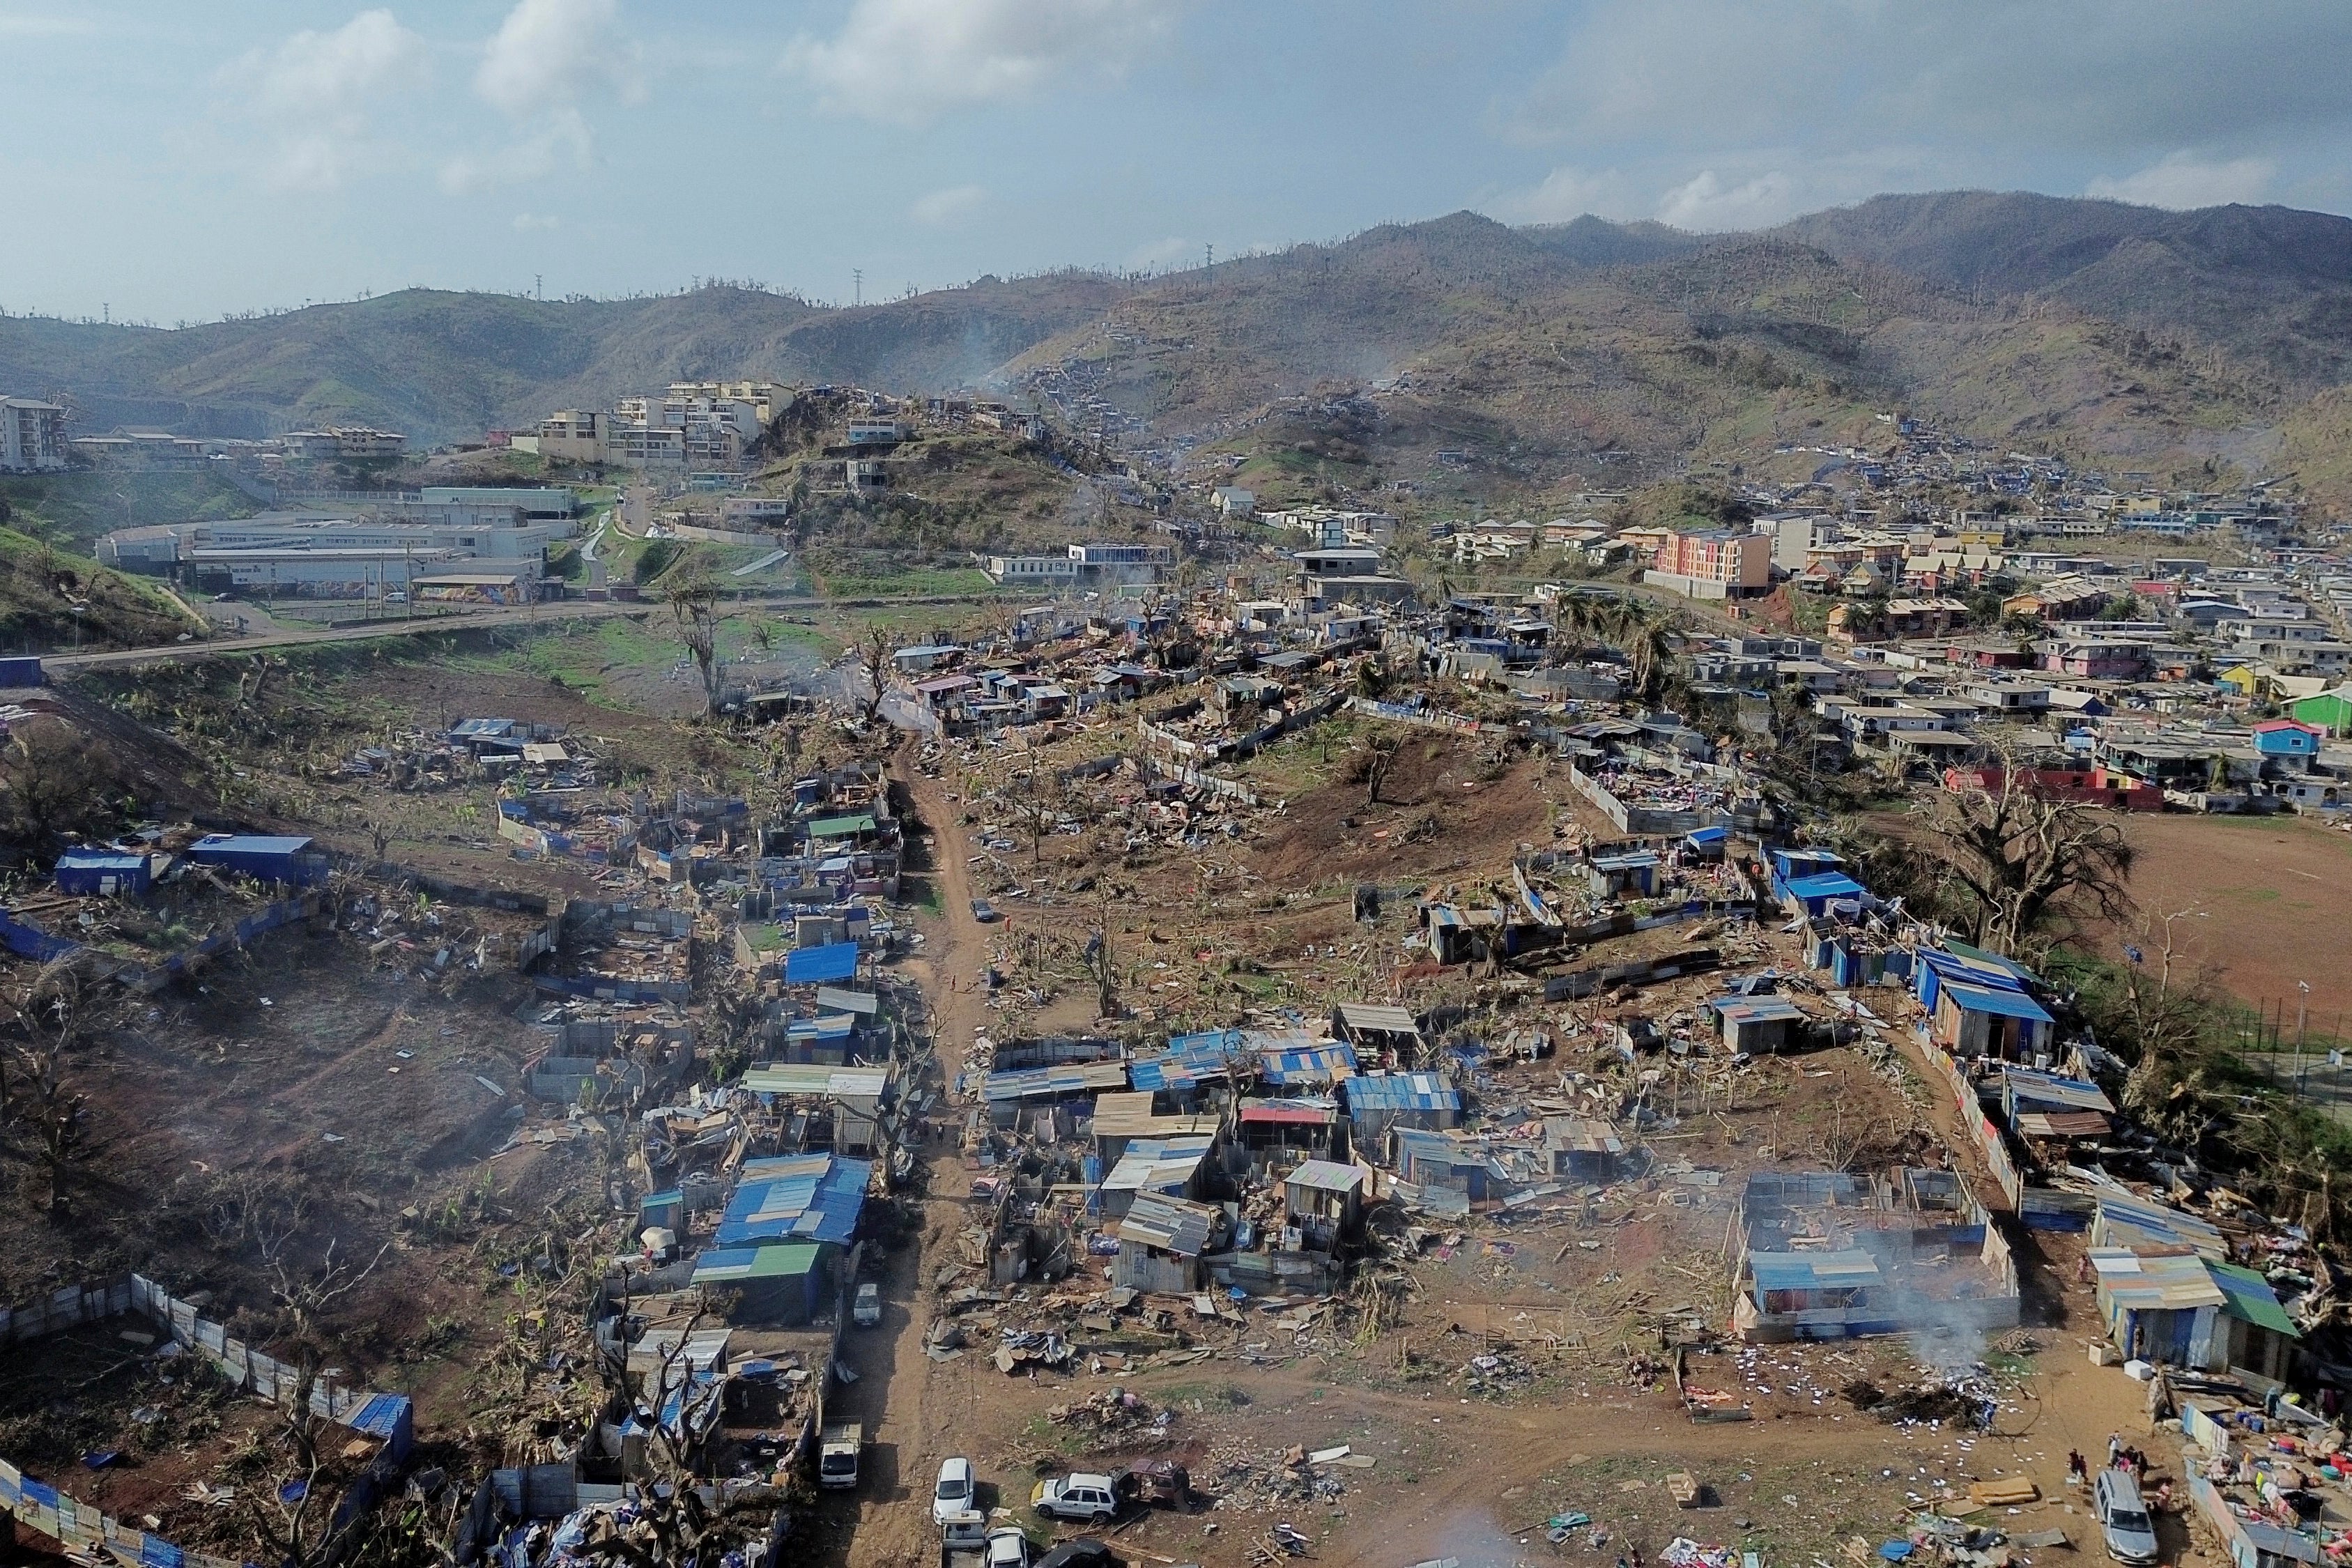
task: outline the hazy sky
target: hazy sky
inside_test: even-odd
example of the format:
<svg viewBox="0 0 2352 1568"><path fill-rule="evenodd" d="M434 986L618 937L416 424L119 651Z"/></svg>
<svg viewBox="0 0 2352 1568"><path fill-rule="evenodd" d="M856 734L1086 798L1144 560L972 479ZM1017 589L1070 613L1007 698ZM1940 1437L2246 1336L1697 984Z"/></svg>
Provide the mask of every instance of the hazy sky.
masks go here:
<svg viewBox="0 0 2352 1568"><path fill-rule="evenodd" d="M1709 229L1749 227L1884 190L2024 188L2183 206L2238 199L2352 211L2352 5L2333 0L806 0L700 5L648 0L405 0L385 6L0 0L0 309L170 321L422 285L614 294L735 277L846 303L862 268L866 299L1061 264L1157 268L1468 207L1518 223L1592 212Z"/></svg>

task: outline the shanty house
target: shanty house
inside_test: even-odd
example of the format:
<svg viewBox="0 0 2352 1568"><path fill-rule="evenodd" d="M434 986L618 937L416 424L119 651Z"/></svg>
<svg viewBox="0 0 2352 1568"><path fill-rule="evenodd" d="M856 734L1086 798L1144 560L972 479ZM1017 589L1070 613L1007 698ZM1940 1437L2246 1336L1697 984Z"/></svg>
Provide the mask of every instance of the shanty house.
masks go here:
<svg viewBox="0 0 2352 1568"><path fill-rule="evenodd" d="M1194 1136L1213 1137L1222 1129L1222 1117L1213 1113L1159 1114L1153 1109L1155 1096L1149 1091L1107 1092L1097 1095L1090 1126L1097 1157L1103 1171L1116 1166L1132 1141L1139 1139L1165 1140Z"/></svg>
<svg viewBox="0 0 2352 1568"><path fill-rule="evenodd" d="M325 881L329 866L325 857L310 852L311 840L309 837L212 834L197 840L186 849L186 858L196 864L215 866L264 881L310 887Z"/></svg>
<svg viewBox="0 0 2352 1568"><path fill-rule="evenodd" d="M1734 1327L1748 1343L1886 1334L1964 1326L1983 1330L2015 1326L2022 1300L2016 1265L2005 1241L1962 1184L1947 1173L1906 1170L1883 1177L1834 1173L1753 1173L1743 1188L1738 1221L1744 1242L1735 1270Z"/></svg>
<svg viewBox="0 0 2352 1568"><path fill-rule="evenodd" d="M1595 856L1586 864L1586 879L1595 894L1601 898L1649 897L1656 892L1659 858L1654 851L1643 850Z"/></svg>
<svg viewBox="0 0 2352 1568"><path fill-rule="evenodd" d="M884 1114L891 1100L892 1069L888 1067L843 1067L814 1062L772 1063L750 1068L742 1075L742 1087L766 1100L772 1098L816 1100L830 1108L831 1148L837 1152L855 1155L871 1154L880 1141Z"/></svg>
<svg viewBox="0 0 2352 1568"><path fill-rule="evenodd" d="M1255 1163L1283 1155L1298 1154L1319 1160L1345 1159L1349 1152L1348 1125L1340 1114L1338 1100L1330 1096L1250 1097L1240 1101L1236 1134Z"/></svg>
<svg viewBox="0 0 2352 1568"><path fill-rule="evenodd" d="M1207 1251L1222 1220L1222 1213L1210 1205L1154 1194L1138 1194L1124 1217L1116 1226L1118 1251L1110 1269L1113 1285L1154 1293L1191 1293L1200 1285L1202 1255Z"/></svg>
<svg viewBox="0 0 2352 1568"><path fill-rule="evenodd" d="M1097 1191L1097 1205L1103 1215L1112 1219L1126 1215L1139 1198L1147 1194L1188 1198L1201 1196L1204 1174L1203 1166L1215 1140L1211 1135L1162 1138L1135 1138L1129 1141L1117 1164L1104 1176Z"/></svg>
<svg viewBox="0 0 2352 1568"><path fill-rule="evenodd" d="M1419 1190L1424 1207L1463 1209L1498 1194L1507 1178L1482 1144L1444 1132L1395 1125L1387 1132L1388 1157L1400 1183ZM1455 1194L1450 1202L1438 1195Z"/></svg>
<svg viewBox="0 0 2352 1568"><path fill-rule="evenodd" d="M1622 1174L1625 1151L1623 1142L1611 1124L1593 1118L1558 1115L1543 1118L1544 1141L1552 1176L1580 1183L1608 1183Z"/></svg>
<svg viewBox="0 0 2352 1568"><path fill-rule="evenodd" d="M725 1205L713 1240L719 1247L756 1246L795 1239L845 1247L856 1232L872 1170L871 1163L822 1152L751 1160L744 1163L737 1187Z"/></svg>
<svg viewBox="0 0 2352 1568"><path fill-rule="evenodd" d="M1861 884L1842 871L1829 870L1786 879L1775 877L1775 889L1789 911L1813 919L1822 918L1838 903L1858 903L1867 893Z"/></svg>
<svg viewBox="0 0 2352 1568"><path fill-rule="evenodd" d="M2205 1368L2212 1360L2215 1322L2227 1298L2208 1271L2206 1260L2186 1248L2136 1250L2132 1248L2093 1247L2088 1258L2095 1274L2097 1304L2114 1343L2127 1357L2170 1366Z"/></svg>
<svg viewBox="0 0 2352 1568"><path fill-rule="evenodd" d="M1726 996L1710 1001L1706 1006L1716 1015L1721 1041L1732 1052L1754 1055L1780 1052L1790 1045L1795 1030L1802 1026L1807 1016L1787 997L1768 994L1756 996Z"/></svg>
<svg viewBox="0 0 2352 1568"><path fill-rule="evenodd" d="M1366 1055L1393 1054L1397 1061L1410 1062L1418 1059L1425 1046L1417 1023L1409 1011L1395 1005L1341 1003L1334 1005L1331 1017L1331 1033Z"/></svg>
<svg viewBox="0 0 2352 1568"><path fill-rule="evenodd" d="M2105 1138L2110 1129L2115 1105L2096 1084L2013 1066L2002 1074L2000 1101L2004 1119L2018 1136L2030 1142Z"/></svg>
<svg viewBox="0 0 2352 1568"><path fill-rule="evenodd" d="M708 1248L696 1258L690 1282L703 1289L732 1293L737 1304L730 1315L731 1322L787 1327L805 1326L821 1315L829 1269L824 1247L814 1242L780 1242L761 1246Z"/></svg>
<svg viewBox="0 0 2352 1568"><path fill-rule="evenodd" d="M2006 1060L2032 1060L2048 1049L2056 1026L2051 1015L2021 989L1979 984L1947 974L1939 984L1931 1020L1931 1037L1936 1044L1957 1057L1992 1057Z"/></svg>
<svg viewBox="0 0 2352 1568"><path fill-rule="evenodd" d="M1458 1125L1462 1109L1461 1095L1434 1072L1362 1075L1343 1080L1339 1089L1350 1122L1350 1135L1354 1147L1367 1150L1382 1148L1392 1127L1435 1131Z"/></svg>
<svg viewBox="0 0 2352 1568"><path fill-rule="evenodd" d="M79 896L144 895L152 886L154 858L146 854L100 848L76 847L68 849L55 864L55 882L60 892Z"/></svg>
<svg viewBox="0 0 2352 1568"><path fill-rule="evenodd" d="M1362 1197L1366 1173L1361 1167L1324 1161L1306 1161L1283 1179L1289 1226L1297 1231L1297 1246L1307 1250L1331 1252L1357 1235L1360 1223Z"/></svg>

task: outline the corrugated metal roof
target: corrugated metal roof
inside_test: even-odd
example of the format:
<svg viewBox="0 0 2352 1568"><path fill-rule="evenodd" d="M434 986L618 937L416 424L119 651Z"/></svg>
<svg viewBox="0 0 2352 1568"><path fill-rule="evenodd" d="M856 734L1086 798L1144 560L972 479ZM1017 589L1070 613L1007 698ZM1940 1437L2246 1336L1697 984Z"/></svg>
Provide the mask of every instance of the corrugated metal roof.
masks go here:
<svg viewBox="0 0 2352 1568"><path fill-rule="evenodd" d="M1182 1256L1197 1256L1205 1249L1212 1233L1215 1211L1202 1204L1150 1193L1139 1194L1118 1228L1118 1239Z"/></svg>
<svg viewBox="0 0 2352 1568"><path fill-rule="evenodd" d="M2205 1257L2224 1260L2230 1250L2220 1229L2199 1217L2124 1191L2101 1191L2094 1224L2095 1238L2104 1245L2118 1247L2188 1247Z"/></svg>
<svg viewBox="0 0 2352 1568"><path fill-rule="evenodd" d="M878 999L874 994L821 985L816 993L815 1001L821 1011L840 1013L866 1017L875 1016L878 1012Z"/></svg>
<svg viewBox="0 0 2352 1568"><path fill-rule="evenodd" d="M1285 1124L1319 1126L1327 1125L1336 1120L1339 1110L1335 1100L1322 1097L1283 1097L1243 1100L1238 1120L1246 1124Z"/></svg>
<svg viewBox="0 0 2352 1568"><path fill-rule="evenodd" d="M1354 1076L1342 1081L1339 1089L1351 1114L1378 1111L1459 1110L1461 1095L1433 1072Z"/></svg>
<svg viewBox="0 0 2352 1568"><path fill-rule="evenodd" d="M1743 1025L1782 1021L1801 1021L1807 1016L1794 1003L1784 997L1768 995L1758 997L1726 996L1710 1001L1706 1005L1728 1021Z"/></svg>
<svg viewBox="0 0 2352 1568"><path fill-rule="evenodd" d="M1348 1029L1402 1034L1418 1034L1418 1026L1412 1014L1402 1006L1353 1003L1335 1004L1334 1017L1340 1026Z"/></svg>
<svg viewBox="0 0 2352 1568"><path fill-rule="evenodd" d="M691 1278L694 1284L732 1283L755 1279L785 1278L807 1275L818 1267L822 1248L814 1242L780 1242L768 1245L709 1248L698 1257Z"/></svg>
<svg viewBox="0 0 2352 1568"><path fill-rule="evenodd" d="M744 1177L725 1206L713 1241L721 1248L791 1237L846 1244L855 1233L870 1178L872 1163L824 1154L788 1161L748 1163ZM793 1169L773 1173L752 1168L787 1164ZM810 1162L823 1162L822 1171L807 1168Z"/></svg>
<svg viewBox="0 0 2352 1568"><path fill-rule="evenodd" d="M1362 1185L1366 1173L1360 1167L1327 1161L1312 1160L1303 1163L1284 1178L1285 1184L1308 1190L1341 1193L1353 1191Z"/></svg>
<svg viewBox="0 0 2352 1568"><path fill-rule="evenodd" d="M1215 1132L1221 1120L1212 1112L1160 1115L1153 1110L1153 1095L1148 1092L1119 1092L1097 1095L1091 1128L1095 1137L1174 1137L1191 1134L1210 1134Z"/></svg>
<svg viewBox="0 0 2352 1568"><path fill-rule="evenodd" d="M1961 1010L2053 1024L2052 1016L2024 992L1979 984L1948 976L1942 984L1941 994Z"/></svg>
<svg viewBox="0 0 2352 1568"><path fill-rule="evenodd" d="M807 825L808 836L812 838L846 837L876 831L876 818L872 813L858 813L813 819Z"/></svg>
<svg viewBox="0 0 2352 1568"><path fill-rule="evenodd" d="M1330 1083L1346 1078L1358 1070L1354 1048L1344 1041L1318 1041L1309 1046L1261 1049L1259 1056L1261 1074L1267 1082L1276 1086Z"/></svg>
<svg viewBox="0 0 2352 1568"><path fill-rule="evenodd" d="M1787 880L1783 884L1787 893L1802 900L1859 897L1866 891L1859 882L1842 872L1826 872Z"/></svg>
<svg viewBox="0 0 2352 1568"><path fill-rule="evenodd" d="M2303 1337L2281 1304L2272 1286L2263 1276L2251 1269L2216 1261L2208 1261L2209 1273L2225 1296L2224 1311L2245 1321L2295 1338Z"/></svg>
<svg viewBox="0 0 2352 1568"><path fill-rule="evenodd" d="M1100 1184L1105 1191L1173 1191L1191 1182L1214 1141L1209 1136L1187 1136L1165 1139L1137 1138L1130 1142L1115 1166Z"/></svg>
<svg viewBox="0 0 2352 1568"><path fill-rule="evenodd" d="M2106 1115L2095 1111L2065 1111L2056 1112L2020 1111L2014 1117L2015 1128L2021 1136L2040 1139L2069 1139L2103 1137L2111 1130L2111 1121Z"/></svg>
<svg viewBox="0 0 2352 1568"><path fill-rule="evenodd" d="M2013 1105L2071 1110L2089 1110L2113 1114L2116 1108L2097 1084L2021 1068L2010 1068L2003 1074L2003 1095Z"/></svg>
<svg viewBox="0 0 2352 1568"><path fill-rule="evenodd" d="M1748 1263L1759 1289L1770 1291L1797 1291L1864 1288L1878 1284L1883 1279L1875 1256L1864 1249L1850 1248L1826 1251L1750 1253Z"/></svg>
<svg viewBox="0 0 2352 1568"><path fill-rule="evenodd" d="M1548 1116L1544 1120L1546 1141L1553 1150L1586 1153L1619 1154L1624 1152L1623 1142L1609 1124L1591 1118L1571 1116Z"/></svg>
<svg viewBox="0 0 2352 1568"><path fill-rule="evenodd" d="M823 1064L782 1063L747 1068L741 1079L744 1088L759 1094L815 1095L842 1100L877 1100L887 1090L890 1068L835 1067Z"/></svg>
<svg viewBox="0 0 2352 1568"><path fill-rule="evenodd" d="M1127 1064L1114 1060L1077 1064L1060 1064L1033 1068L987 1073L980 1089L983 1099L994 1102L1035 1099L1055 1099L1124 1088L1127 1077Z"/></svg>
<svg viewBox="0 0 2352 1568"><path fill-rule="evenodd" d="M1241 1030L1218 1030L1172 1037L1163 1053L1130 1063L1128 1076L1137 1090L1179 1090L1193 1087L1202 1080L1222 1079L1230 1066L1247 1067L1248 1054Z"/></svg>
<svg viewBox="0 0 2352 1568"><path fill-rule="evenodd" d="M2147 1254L2120 1247L2094 1247L2088 1254L2101 1290L2116 1305L2133 1310L2187 1310L2224 1305L2226 1298L2207 1269L2205 1259L2186 1250Z"/></svg>

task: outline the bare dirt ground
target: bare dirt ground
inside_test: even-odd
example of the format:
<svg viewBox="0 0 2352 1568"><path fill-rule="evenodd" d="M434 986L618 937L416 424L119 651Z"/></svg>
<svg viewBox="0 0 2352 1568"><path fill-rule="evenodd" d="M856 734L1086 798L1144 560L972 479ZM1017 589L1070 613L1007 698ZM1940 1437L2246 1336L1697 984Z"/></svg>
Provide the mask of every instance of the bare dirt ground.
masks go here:
<svg viewBox="0 0 2352 1568"><path fill-rule="evenodd" d="M2132 894L2145 918L2191 911L2173 925L2181 952L2192 966L2211 965L2221 986L2251 1005L2286 1003L2290 1026L2301 982L2307 982L2315 1031L2352 1012L2352 973L2343 963L2346 932L2352 930L2352 836L2293 817L2261 818L2162 814L2127 817L2127 833L2137 856L2132 875ZM2163 941L2160 931L2114 934L2107 944L2111 953L2127 941L2150 951Z"/></svg>
<svg viewBox="0 0 2352 1568"><path fill-rule="evenodd" d="M1998 1520L2010 1529L2063 1528L2086 1550L2085 1517L2063 1500L2067 1448L2095 1452L2111 1429L2143 1436L2137 1386L2082 1356L2088 1310L2068 1258L2023 1248L2030 1328L2004 1347L1893 1341L1726 1352L1693 1359L1692 1382L1738 1390L1757 1416L1744 1425L1692 1423L1664 1376L1628 1369L1658 1355L1657 1314L1693 1314L1720 1328L1728 1310L1724 1243L1741 1171L1946 1162L1956 1114L1916 1068L1876 1070L1857 1049L1842 1047L1754 1063L1723 1100L1683 1102L1680 1124L1651 1141L1654 1157L1706 1185L1664 1173L1611 1187L1592 1213L1436 1229L1403 1265L1412 1282L1398 1317L1371 1337L1192 1322L1182 1332L1207 1358L1183 1364L1003 1377L976 1351L938 1363L923 1353L940 1265L953 1259L969 1173L952 1151L935 1152L919 1248L890 1259L886 1327L854 1342L878 1476L856 1501L826 1504L815 1560L860 1565L923 1562L934 1548L927 1488L942 1457L970 1455L1000 1504L1040 1538L1069 1537L1023 1507L1036 1475L1164 1453L1228 1498L1204 1512L1148 1511L1118 1528L1114 1543L1132 1563L1255 1565L1276 1521L1305 1532L1319 1563L1402 1565L1448 1555L1474 1564L1612 1560L1634 1546L1652 1561L1676 1534L1762 1552L1769 1563L1836 1560L1850 1539L1898 1536L1911 1510L1980 1478L2031 1473L2053 1500ZM1546 842L1558 815L1540 763L1495 761L1441 736L1373 806L1339 780L1292 779L1284 811L1190 856L1139 857L1079 834L976 858L950 785L904 773L933 843L940 920L925 919L924 981L947 1061L981 1029L1003 1038L1020 1008L992 1005L971 979L985 958L1030 981L1051 972L1057 947L1107 917L1131 969L1130 997L1147 1017L1229 1022L1241 1007L1283 997L1305 1001L1392 974L1416 1005L1474 989L1432 964L1391 972L1379 956L1404 915L1369 933L1351 920L1349 884L1490 879L1519 842ZM1927 1422L1888 1426L1855 1410L1838 1392L1858 1375L1895 1386L1924 1375L1917 1354L1990 1360L2006 1390L1992 1433ZM1559 1056L1537 1067L1489 1063L1481 1099L1508 1104L1581 1065L1576 1034L1609 1008L1547 1009L1568 1033ZM1046 1413L1118 1386L1170 1413L1164 1434L1096 1435ZM1324 1486L1307 1497L1253 1499L1246 1477L1278 1469L1286 1450L1345 1446L1370 1465L1323 1468ZM1024 1016L1026 1026L1091 1027L1091 1001L1066 987ZM1644 992L1632 1008L1664 1020L1682 1014L1714 984L1703 978ZM1687 1467L1709 1488L1706 1506L1685 1513L1664 1495L1664 1476ZM982 895L1022 884L1004 926L970 920L975 874ZM1498 1353L1523 1374L1498 1385L1473 1367L1479 1354ZM1080 1298L1104 1284L1098 1261L1050 1291ZM1593 1516L1557 1547L1540 1526L1568 1511ZM1111 881L1109 900L1067 889L1091 872ZM1624 943L1625 952L1681 939L1661 931ZM1398 832L1434 812L1437 831Z"/></svg>

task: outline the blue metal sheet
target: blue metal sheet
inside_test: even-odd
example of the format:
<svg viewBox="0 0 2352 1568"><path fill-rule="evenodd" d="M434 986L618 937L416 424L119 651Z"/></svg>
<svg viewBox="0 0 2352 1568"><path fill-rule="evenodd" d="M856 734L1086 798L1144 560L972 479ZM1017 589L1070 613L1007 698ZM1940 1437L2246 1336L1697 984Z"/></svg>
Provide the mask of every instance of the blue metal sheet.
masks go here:
<svg viewBox="0 0 2352 1568"><path fill-rule="evenodd" d="M859 952L858 945L855 942L833 943L793 951L787 955L784 978L787 984L822 984L849 979L855 975Z"/></svg>
<svg viewBox="0 0 2352 1568"><path fill-rule="evenodd" d="M1942 985L1942 994L1950 998L1961 1010L2025 1019L2047 1024L2055 1022L2050 1014L2024 992L1981 985L1947 975Z"/></svg>

